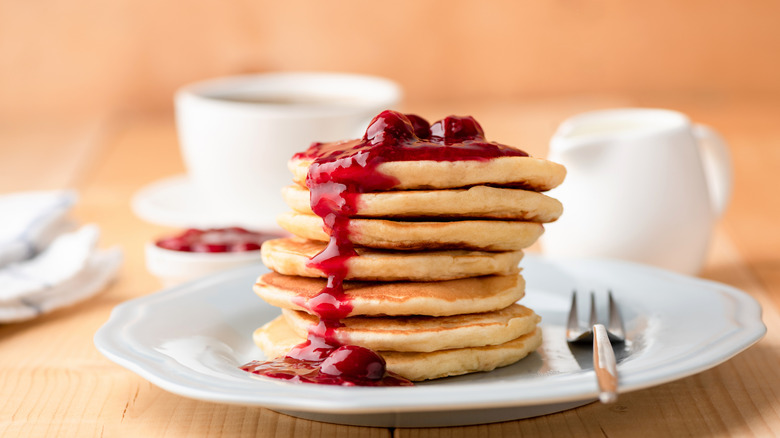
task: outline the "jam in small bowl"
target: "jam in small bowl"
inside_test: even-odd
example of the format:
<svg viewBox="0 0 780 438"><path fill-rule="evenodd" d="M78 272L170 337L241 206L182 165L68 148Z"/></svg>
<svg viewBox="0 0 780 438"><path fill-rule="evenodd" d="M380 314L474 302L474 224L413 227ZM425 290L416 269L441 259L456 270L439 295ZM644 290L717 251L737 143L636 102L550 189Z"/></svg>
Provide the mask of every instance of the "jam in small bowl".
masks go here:
<svg viewBox="0 0 780 438"><path fill-rule="evenodd" d="M160 238L152 242L148 242L145 249L147 269L161 280L165 286L170 286L218 272L247 265L261 265L260 247L265 240L280 237L281 234L251 231L240 227L226 227L222 228L196 229L191 228L176 234Z"/></svg>

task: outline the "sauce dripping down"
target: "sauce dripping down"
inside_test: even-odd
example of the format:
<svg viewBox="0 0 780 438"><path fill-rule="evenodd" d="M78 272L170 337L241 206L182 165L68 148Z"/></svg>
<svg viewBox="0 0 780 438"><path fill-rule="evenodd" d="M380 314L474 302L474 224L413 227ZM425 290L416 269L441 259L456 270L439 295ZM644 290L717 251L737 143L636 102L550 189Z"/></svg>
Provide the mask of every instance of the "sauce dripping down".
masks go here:
<svg viewBox="0 0 780 438"><path fill-rule="evenodd" d="M448 117L431 125L417 115L405 115L392 111L384 111L373 119L362 139L335 143L315 143L295 157L314 159L308 170L306 184L309 189L311 208L323 221L325 231L331 236L325 249L310 260L307 265L320 270L327 276L327 284L315 297L302 304L309 312L319 316L320 323L310 331L305 342L294 347L283 357L265 362L254 361L240 367L246 371L274 378L318 384L376 386L405 386L413 383L386 370L385 362L377 353L362 347L339 344L334 333L352 310L351 302L343 287L343 282L348 275L348 260L359 255L349 237L349 218L356 215L358 199L361 193L390 190L399 183L396 179L376 170L383 162L428 160L437 161L485 160L504 156L529 156L521 150L485 140L483 129L472 117Z"/></svg>

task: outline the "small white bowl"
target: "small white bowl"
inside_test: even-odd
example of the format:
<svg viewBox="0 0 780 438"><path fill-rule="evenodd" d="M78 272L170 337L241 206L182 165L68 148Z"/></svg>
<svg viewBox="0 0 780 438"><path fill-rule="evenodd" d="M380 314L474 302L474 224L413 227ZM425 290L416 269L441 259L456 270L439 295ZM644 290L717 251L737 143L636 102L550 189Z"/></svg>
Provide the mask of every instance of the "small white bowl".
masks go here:
<svg viewBox="0 0 780 438"><path fill-rule="evenodd" d="M262 268L261 254L260 250L214 253L177 251L161 248L153 242L147 242L145 247L146 263L148 271L159 278L165 288L218 272L242 266L257 264L258 268Z"/></svg>

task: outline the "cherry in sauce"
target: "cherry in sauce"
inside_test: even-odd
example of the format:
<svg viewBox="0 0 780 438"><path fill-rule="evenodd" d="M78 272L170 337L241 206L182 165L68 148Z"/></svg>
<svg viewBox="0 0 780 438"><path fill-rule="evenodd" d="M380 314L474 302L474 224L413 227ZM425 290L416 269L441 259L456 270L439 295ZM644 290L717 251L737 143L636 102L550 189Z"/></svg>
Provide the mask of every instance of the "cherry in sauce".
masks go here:
<svg viewBox="0 0 780 438"><path fill-rule="evenodd" d="M318 316L321 322L310 331L306 342L294 347L286 356L265 362L254 361L241 367L246 371L270 377L302 382L326 384L379 386L394 385L412 385L409 381L386 371L385 361L377 353L362 347L340 344L333 334L342 325L340 321L351 313L352 305L343 288L343 282L348 274L349 259L358 256L348 234L350 217L357 215L357 201L361 193L391 190L399 181L376 170L383 162L423 160L443 161L484 160L504 156L528 156L524 151L485 140L482 128L472 117L448 117L431 125L422 117L385 110L373 119L361 140L328 144L316 143L296 157L314 159L308 170L306 184L309 189L312 211L323 219L324 228L330 237L327 247L308 262L308 266L318 269L327 276L327 286L304 305L308 311Z"/></svg>
<svg viewBox="0 0 780 438"><path fill-rule="evenodd" d="M383 377L386 370L386 362L380 355L373 351L363 347L352 345L345 345L336 349L324 360L320 366L321 372L328 375L337 376L350 376L362 379L377 380Z"/></svg>

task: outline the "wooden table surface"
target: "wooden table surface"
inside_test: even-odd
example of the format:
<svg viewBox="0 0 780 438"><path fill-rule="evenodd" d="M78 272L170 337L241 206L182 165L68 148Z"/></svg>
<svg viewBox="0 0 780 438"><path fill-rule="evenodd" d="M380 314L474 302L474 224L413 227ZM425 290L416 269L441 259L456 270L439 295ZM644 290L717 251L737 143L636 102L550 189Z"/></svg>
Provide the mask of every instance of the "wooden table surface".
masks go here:
<svg viewBox="0 0 780 438"><path fill-rule="evenodd" d="M614 406L595 403L573 410L526 420L486 425L431 429L393 429L342 426L298 419L265 409L203 402L168 393L103 357L93 345L92 337L118 303L159 290L159 282L145 270L142 243L169 230L139 220L130 210L131 195L146 184L183 171L172 114L106 116L102 118L4 121L0 125L0 192L67 187L78 189L81 198L73 213L76 220L100 224L102 246L120 245L126 257L118 279L105 291L88 301L27 322L0 326L0 437L63 436L256 436L273 437L340 436L357 437L631 436L780 436L780 203L780 100L757 96L728 97L705 95L683 97L659 96L644 97L592 96L539 100L491 102L409 103L406 109L434 119L447 114L473 114L480 120L491 138L526 148L530 153L544 157L547 142L557 124L566 117L585 110L625 106L657 106L681 110L721 131L732 147L736 182L732 204L717 228L703 277L725 283L747 292L761 303L768 334L757 344L723 364L696 375L653 388L623 394Z"/></svg>

